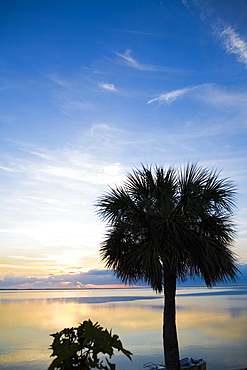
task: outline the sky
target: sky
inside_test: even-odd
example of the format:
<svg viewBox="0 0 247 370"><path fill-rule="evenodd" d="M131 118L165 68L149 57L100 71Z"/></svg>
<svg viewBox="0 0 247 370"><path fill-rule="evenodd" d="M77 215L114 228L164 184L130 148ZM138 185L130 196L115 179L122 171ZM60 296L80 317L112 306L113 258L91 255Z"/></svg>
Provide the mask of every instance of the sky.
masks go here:
<svg viewBox="0 0 247 370"><path fill-rule="evenodd" d="M227 177L236 185L238 206L234 219L237 226L237 236L234 248L240 265L245 269L247 262L247 152L246 148L247 104L247 0L58 0L7 0L0 3L0 246L0 288L17 288L118 286L120 282L107 271L100 258L99 250L106 228L96 213L95 203L110 187L121 183L132 169L141 165L182 166L189 162L221 171L222 177Z"/></svg>

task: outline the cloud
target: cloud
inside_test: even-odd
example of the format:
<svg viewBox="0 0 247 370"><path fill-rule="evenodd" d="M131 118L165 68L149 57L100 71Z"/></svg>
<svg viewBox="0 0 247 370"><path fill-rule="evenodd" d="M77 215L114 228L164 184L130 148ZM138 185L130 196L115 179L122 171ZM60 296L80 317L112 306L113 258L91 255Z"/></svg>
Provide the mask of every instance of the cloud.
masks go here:
<svg viewBox="0 0 247 370"><path fill-rule="evenodd" d="M247 69L247 43L245 39L234 29L230 23L223 19L222 14L223 13L227 15L218 3L213 1L183 0L182 2L188 9L192 11L195 7L199 10L200 14L200 18L204 21L208 20L211 28L212 28L214 33L220 40L224 49L225 49L228 54L232 54L236 55L239 62L244 64ZM238 11L238 18L240 18L240 15ZM236 9L238 6L236 2ZM221 3L224 4L224 2Z"/></svg>
<svg viewBox="0 0 247 370"><path fill-rule="evenodd" d="M54 149L39 147L35 148L30 144L12 142L15 146L15 152L2 158L3 166L0 170L2 178L2 186L7 192L1 203L1 215L4 220L1 225L1 247L12 245L17 247L26 246L38 246L43 249L59 247L63 249L69 246L81 249L81 261L85 260L86 251L90 249L92 255L97 253L104 229L103 224L96 215L94 205L97 198L108 186L122 181L126 170L117 157L116 146L119 150L119 140L124 140L122 131L112 128L109 124L102 124L95 125L81 133L76 143L63 146ZM69 257L73 255L78 260L77 254L69 251L68 255L60 256L57 260L57 266L62 266L62 262L68 263ZM6 254L19 255L18 251ZM113 161L112 153L119 160ZM4 262L13 265L13 260ZM104 153L102 156L102 147L104 147ZM18 264L16 258L14 263Z"/></svg>
<svg viewBox="0 0 247 370"><path fill-rule="evenodd" d="M16 172L14 169L6 167L7 166L0 166L0 170L2 170L8 172Z"/></svg>
<svg viewBox="0 0 247 370"><path fill-rule="evenodd" d="M245 40L230 26L228 26L220 30L216 30L216 34L220 37L223 43L223 45L225 49L228 54L234 54L237 56L237 60L245 65L246 69L247 67L247 44Z"/></svg>
<svg viewBox="0 0 247 370"><path fill-rule="evenodd" d="M234 107L242 108L246 113L247 101L247 92L234 91L228 90L222 87L215 84L204 84L197 88L199 94L196 96L201 100L205 102L216 106L220 106L231 109Z"/></svg>
<svg viewBox="0 0 247 370"><path fill-rule="evenodd" d="M122 30L118 30L121 32L135 34L143 36L147 36L156 37L154 38L158 37L162 37L163 39L164 35L155 33L145 32L136 30L120 29Z"/></svg>
<svg viewBox="0 0 247 370"><path fill-rule="evenodd" d="M47 77L52 81L63 88L71 90L74 90L74 82L73 80L71 81L61 77L62 76L54 75L48 75Z"/></svg>
<svg viewBox="0 0 247 370"><path fill-rule="evenodd" d="M86 272L62 274L51 274L45 277L16 276L9 274L5 275L3 279L0 280L0 289L18 289L22 288L41 289L74 288L78 289L85 288L91 288L124 287L125 285L117 278L112 270L98 269L93 269ZM245 284L247 280L247 264L237 265L242 274L237 281L236 284ZM195 278L195 280L188 280L187 285L205 285L200 278ZM135 286L146 286L148 285L140 280ZM186 285L186 281L185 283L182 285Z"/></svg>
<svg viewBox="0 0 247 370"><path fill-rule="evenodd" d="M167 93L159 95L157 98L152 99L147 102L149 104L154 102L157 101L160 103L166 102L167 104L171 103L181 96L190 91L196 88L191 88L187 87L187 88L180 89L171 91Z"/></svg>
<svg viewBox="0 0 247 370"><path fill-rule="evenodd" d="M126 65L133 68L144 71L160 71L161 69L160 67L152 65L142 64L140 63L135 59L131 56L132 50L128 49L127 49L124 54L118 53L115 54L118 56L119 56L121 61Z"/></svg>
<svg viewBox="0 0 247 370"><path fill-rule="evenodd" d="M57 183L64 187L73 188L72 181L80 183L81 190L84 185L88 184L88 191L94 185L104 184L105 185L112 182L112 178L121 172L120 163L109 162L100 160L92 154L83 151L83 147L73 146L51 150L44 148L32 148L20 143L16 143L20 152L19 157L6 157L7 164L0 167L5 172L11 172L18 173L25 177L25 183L29 179L35 181L49 183ZM115 134L119 132L106 124L101 124L93 126L84 133L84 144L86 139L91 140L96 139L95 130L100 130L100 136L102 139L105 133L105 138L114 141ZM112 165L117 170L112 173ZM26 156L21 155L21 152L26 153Z"/></svg>
<svg viewBox="0 0 247 370"><path fill-rule="evenodd" d="M176 90L161 94L157 97L148 101L147 104L157 102L160 104L166 103L168 104L172 103L178 99L189 93L193 93L192 97L205 103L213 105L220 107L227 107L231 108L236 107L245 109L247 105L247 94L245 93L231 91L227 91L226 89L221 86L214 84L201 84L194 86L190 86Z"/></svg>
<svg viewBox="0 0 247 370"><path fill-rule="evenodd" d="M37 277L19 276L15 276L11 274L6 275L0 282L0 289L7 289L30 288L34 289L61 288L84 288L120 286L124 287L124 286L119 279L115 277L112 271L104 270L92 270L82 273L76 273L56 275L51 274L50 276L41 278Z"/></svg>
<svg viewBox="0 0 247 370"><path fill-rule="evenodd" d="M88 77L78 73L71 76L64 77L57 75L48 75L47 77L52 83L51 92L52 100L57 106L60 111L67 116L77 113L81 111L89 112L95 110L95 99L91 96L92 90L92 83Z"/></svg>
<svg viewBox="0 0 247 370"><path fill-rule="evenodd" d="M212 157L212 166L216 163L229 171L238 167L245 168L238 158L238 152L232 147L233 161L226 157L226 161L222 166L211 143L213 137L229 130L228 134L234 133L239 126L225 122L218 123L216 119L199 122L198 117L189 127L180 125L178 131L171 130L168 126L156 130L144 128L141 137L137 131L129 132L107 123L96 123L78 135L78 141L55 149L43 148L35 148L31 145L23 145L16 146L11 158L6 156L3 165L13 171L3 171L2 187L6 189L6 193L1 202L2 227L1 240L1 254L4 246L13 246L12 251L6 251L6 255L18 256L22 251L14 251L15 247L31 247L46 251L45 256L49 256L52 249L52 255L44 264L42 260L19 260L12 258L1 262L11 266L12 271L20 271L20 265L25 267L25 272L30 269L30 276L36 275L35 266L42 267L38 271L44 273L48 270L52 273L66 271L66 263L70 263L74 266L88 266L91 256L86 258L85 254L90 250L92 255L97 255L90 264L90 268L99 266L98 247L103 237L105 230L103 224L96 215L94 205L98 197L107 190L108 185L113 186L123 181L126 174L134 164L138 165L141 157L142 161L162 163L164 157L170 157L169 161L181 161L181 148L189 147L195 150L195 157L207 161L207 166ZM230 110L238 101L237 96L216 86L206 85L198 87L192 91L199 99L212 99L208 102L212 105L215 98L221 106L223 101L231 102ZM24 255L28 257L44 257L42 255L25 251ZM187 94L192 94L191 87L187 87ZM188 154L188 150L183 150L185 159ZM205 150L210 151L210 155L205 156ZM134 150L133 154L129 152L129 146ZM146 152L150 150L150 156L146 158ZM61 253L54 252L59 248ZM75 247L74 251L67 247ZM198 138L203 138L200 144ZM76 252L81 249L81 254ZM244 97L241 104L244 104ZM9 179L8 184L5 179ZM49 261L49 266L45 269Z"/></svg>
<svg viewBox="0 0 247 370"><path fill-rule="evenodd" d="M114 85L115 84L105 83L100 83L99 86L103 89L109 91L116 91L116 89Z"/></svg>

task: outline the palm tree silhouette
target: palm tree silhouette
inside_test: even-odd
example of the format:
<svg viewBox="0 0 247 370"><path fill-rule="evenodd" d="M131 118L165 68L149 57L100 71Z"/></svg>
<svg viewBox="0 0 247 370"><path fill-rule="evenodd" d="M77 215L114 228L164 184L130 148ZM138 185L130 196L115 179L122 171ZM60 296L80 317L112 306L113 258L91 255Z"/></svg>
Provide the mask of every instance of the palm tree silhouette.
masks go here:
<svg viewBox="0 0 247 370"><path fill-rule="evenodd" d="M141 279L147 282L155 291L164 293L163 341L164 349L164 356L167 370L180 370L179 353L176 325L176 310L175 301L177 280L185 281L187 277L200 276L209 287L221 281L225 282L235 280L238 272L235 262L235 256L231 248L235 234L235 228L231 220L235 206L235 187L226 179L221 179L217 171L210 171L195 164L189 164L184 168L179 169L155 167L136 169L129 175L123 185L112 188L97 200L98 214L108 225L108 231L100 249L102 258L108 268L114 269L116 275L125 283L135 283Z"/></svg>

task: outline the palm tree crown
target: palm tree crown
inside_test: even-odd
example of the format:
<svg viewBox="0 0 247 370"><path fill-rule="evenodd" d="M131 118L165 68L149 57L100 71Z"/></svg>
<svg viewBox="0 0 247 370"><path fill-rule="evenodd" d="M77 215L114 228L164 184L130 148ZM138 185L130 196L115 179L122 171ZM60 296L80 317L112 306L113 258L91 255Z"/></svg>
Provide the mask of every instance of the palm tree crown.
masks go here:
<svg viewBox="0 0 247 370"><path fill-rule="evenodd" d="M108 268L112 268L118 276L124 282L134 283L140 279L147 281L154 290L161 292L164 284L164 272L173 273L178 278L185 280L187 276L199 275L203 278L207 286L211 286L220 281L234 280L238 271L234 263L234 255L230 248L234 235L234 226L231 219L235 205L235 187L226 179L219 179L219 174L193 164L177 171L171 167L166 170L157 167L153 169L142 166L141 170L134 170L121 187L111 188L109 192L99 199L97 204L100 216L108 223L109 228L105 239L101 247L102 258Z"/></svg>
<svg viewBox="0 0 247 370"><path fill-rule="evenodd" d="M134 170L121 187L111 188L109 192L100 198L97 204L100 216L108 223L108 231L105 239L101 247L102 258L108 268L113 269L118 277L124 282L134 283L141 278L150 284L153 289L160 292L164 289L164 315L163 336L165 361L167 370L180 370L178 344L176 326L176 311L175 300L177 279L185 280L189 276L197 275L203 278L208 287L220 281L235 280L238 271L231 248L235 232L231 219L235 205L235 189L227 179L220 179L219 174L192 164L177 171L173 168L164 169L156 167L152 169L142 166L141 170Z"/></svg>

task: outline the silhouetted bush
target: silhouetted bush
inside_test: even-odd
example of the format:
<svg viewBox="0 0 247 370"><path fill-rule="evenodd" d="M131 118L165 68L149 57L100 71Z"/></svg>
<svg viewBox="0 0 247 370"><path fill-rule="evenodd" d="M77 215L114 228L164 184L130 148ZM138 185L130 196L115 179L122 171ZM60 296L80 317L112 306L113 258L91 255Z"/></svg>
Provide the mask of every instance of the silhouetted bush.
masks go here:
<svg viewBox="0 0 247 370"><path fill-rule="evenodd" d="M131 352L123 348L122 342L120 341L119 336L100 326L97 321L94 325L91 320L85 321L77 327L66 328L61 331L50 335L54 338L50 348L53 350L51 355L56 357L52 362L48 369L49 370L56 370L54 369L65 370L78 369L83 370L98 369L115 370L117 365L111 363L106 356L102 359L102 354L111 358L114 353L114 349L120 351L131 360Z"/></svg>

